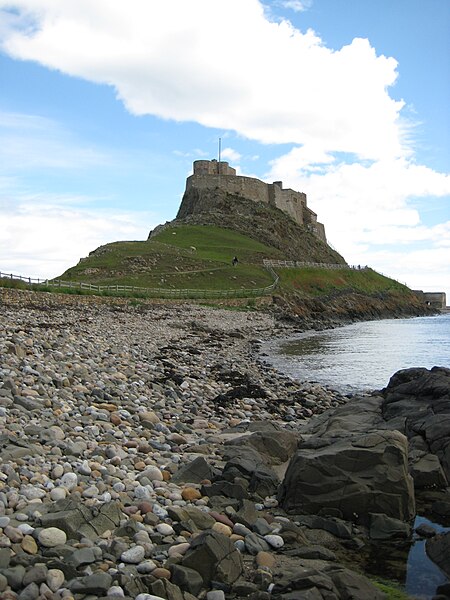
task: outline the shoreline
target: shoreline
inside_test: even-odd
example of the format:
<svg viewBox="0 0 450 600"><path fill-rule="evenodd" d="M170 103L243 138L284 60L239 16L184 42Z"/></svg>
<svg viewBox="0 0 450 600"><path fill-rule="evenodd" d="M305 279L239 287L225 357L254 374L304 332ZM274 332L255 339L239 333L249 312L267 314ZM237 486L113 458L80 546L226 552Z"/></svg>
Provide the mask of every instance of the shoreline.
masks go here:
<svg viewBox="0 0 450 600"><path fill-rule="evenodd" d="M76 600L119 597L134 600L192 600L199 597L211 600L246 597L256 600L281 599L297 569L319 571L325 586L336 586L337 576L377 600L385 597L361 572L350 571L348 565L358 554L358 529L338 519L334 539L281 510L277 497L278 481L282 479L291 455L313 416L348 405L348 396L316 384L297 381L260 361L255 351L263 339L290 335L299 325L281 323L270 313L227 310L177 302L140 302L137 306L128 300L56 295L13 290L0 290L0 354L0 593L2 600L43 596L46 600ZM198 553L206 548L221 548L213 557ZM250 438L257 443L257 452L246 447Z"/></svg>

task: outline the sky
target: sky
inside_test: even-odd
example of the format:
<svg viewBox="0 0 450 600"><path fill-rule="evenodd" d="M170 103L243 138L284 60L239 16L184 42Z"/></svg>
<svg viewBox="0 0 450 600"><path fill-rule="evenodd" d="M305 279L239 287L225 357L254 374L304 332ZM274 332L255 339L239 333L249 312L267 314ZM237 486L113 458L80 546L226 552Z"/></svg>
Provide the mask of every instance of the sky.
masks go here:
<svg viewBox="0 0 450 600"><path fill-rule="evenodd" d="M367 265L416 289L445 292L450 305L450 0L119 0L0 0L0 271L33 277L56 277L100 245L119 240L144 240L155 226L175 218L194 160L217 158L220 137L223 157L241 174L269 182L281 180L285 186L307 193L308 205L325 225L328 241L351 264Z"/></svg>

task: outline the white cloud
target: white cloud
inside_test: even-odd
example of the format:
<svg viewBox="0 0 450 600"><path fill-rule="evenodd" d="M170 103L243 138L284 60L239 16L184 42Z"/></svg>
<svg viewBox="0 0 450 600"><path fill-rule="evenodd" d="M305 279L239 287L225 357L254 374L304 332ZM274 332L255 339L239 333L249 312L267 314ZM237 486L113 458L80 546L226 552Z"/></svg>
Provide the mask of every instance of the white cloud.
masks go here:
<svg viewBox="0 0 450 600"><path fill-rule="evenodd" d="M88 206L93 199L76 197L55 197L36 194L32 196L15 192L10 189L8 193L0 193L0 206L2 214L2 226L0 230L0 271L30 277L49 278L57 276L70 267L76 264L78 260L100 245L122 239L146 239L150 229L155 226L154 216L148 213L91 210Z"/></svg>
<svg viewBox="0 0 450 600"><path fill-rule="evenodd" d="M312 4L312 0L279 0L277 4L287 9L290 9L296 12L302 12L311 8Z"/></svg>
<svg viewBox="0 0 450 600"><path fill-rule="evenodd" d="M120 0L58 0L0 0L0 8L14 7L19 16L9 15L9 21L3 32L3 50L15 58L36 61L51 68L92 81L113 86L129 111L137 115L148 114L181 121L195 121L206 126L237 131L246 137L268 143L293 143L316 146L324 152L337 151L349 152L364 158L405 155L409 150L400 116L403 102L392 100L387 90L395 83L397 62L392 58L378 56L367 40L357 38L339 50L327 49L313 31L302 33L285 20L279 22L269 21L259 0L230 0L224 5L220 0L198 0L194 3L183 0L134 0L133 9ZM225 48L221 54L213 50L219 47Z"/></svg>
<svg viewBox="0 0 450 600"><path fill-rule="evenodd" d="M221 159L227 160L232 162L237 163L242 159L242 155L238 152L232 148L228 147L225 147L221 152Z"/></svg>
<svg viewBox="0 0 450 600"><path fill-rule="evenodd" d="M309 163L304 148L295 148L290 152L274 161L267 179L276 180L283 180L287 186L303 191L308 195L310 205L327 224L330 239L345 243L350 237L352 242L368 242L367 234L388 227L410 227L420 225L420 214L418 208L410 205L411 200L431 196L450 196L450 175L442 174L403 158L374 161L366 164L339 162L326 153L321 158L317 153L312 155L312 161ZM380 242L389 243L389 238L383 239L380 234Z"/></svg>
<svg viewBox="0 0 450 600"><path fill-rule="evenodd" d="M378 271L405 284L412 289L434 292L444 291L447 296L447 305L450 301L450 273L448 267L448 258L449 252L448 248L429 247L418 249L412 249L408 252L401 252L393 250L387 250L367 251L361 255L360 264L368 264L372 266Z"/></svg>
<svg viewBox="0 0 450 600"><path fill-rule="evenodd" d="M318 151L308 152L308 148L295 148L285 155L272 162L271 170L267 175L268 180L283 180L284 185L307 193L309 206L318 214L318 220L325 223L328 241L352 264L367 264L406 283L411 287L429 290L446 290L450 301L450 276L448 254L450 243L450 221L426 226L421 214L432 207L433 197L448 198L450 207L450 176L416 164L409 159L401 158L349 164L341 161L329 154L322 154ZM397 250L391 250L397 244Z"/></svg>

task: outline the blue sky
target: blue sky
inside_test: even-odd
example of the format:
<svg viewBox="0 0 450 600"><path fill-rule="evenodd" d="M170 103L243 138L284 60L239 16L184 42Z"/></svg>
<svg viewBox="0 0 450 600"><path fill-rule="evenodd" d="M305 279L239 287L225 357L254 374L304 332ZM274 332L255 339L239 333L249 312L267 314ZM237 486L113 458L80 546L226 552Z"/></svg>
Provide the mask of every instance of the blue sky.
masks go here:
<svg viewBox="0 0 450 600"><path fill-rule="evenodd" d="M218 137L222 138L223 156L243 174L269 181L282 180L285 186L306 192L309 204L326 228L329 241L352 264L367 264L417 289L446 291L450 300L450 68L450 2L446 0L195 0L58 0L0 0L0 270L30 276L55 277L101 244L122 239L145 239L153 226L174 218L194 159L217 157Z"/></svg>

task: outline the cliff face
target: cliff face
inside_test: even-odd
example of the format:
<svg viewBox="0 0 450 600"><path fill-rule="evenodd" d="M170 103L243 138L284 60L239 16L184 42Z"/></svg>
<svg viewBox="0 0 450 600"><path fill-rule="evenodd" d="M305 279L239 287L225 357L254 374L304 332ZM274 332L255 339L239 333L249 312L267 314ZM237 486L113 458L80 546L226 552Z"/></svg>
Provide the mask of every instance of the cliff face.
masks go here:
<svg viewBox="0 0 450 600"><path fill-rule="evenodd" d="M416 316L423 316L435 314L435 310L427 306L413 293L384 292L375 294L369 294L348 290L318 298L306 298L295 293L274 295L275 313L283 320L296 322L303 329L324 329L352 322L392 318L402 318Z"/></svg>
<svg viewBox="0 0 450 600"><path fill-rule="evenodd" d="M176 220L190 224L205 225L214 225L235 230L261 242L281 250L287 260L293 260L345 264L345 259L306 228L297 224L281 210L263 203L255 202L227 192L219 188L202 190L191 188L185 192Z"/></svg>

